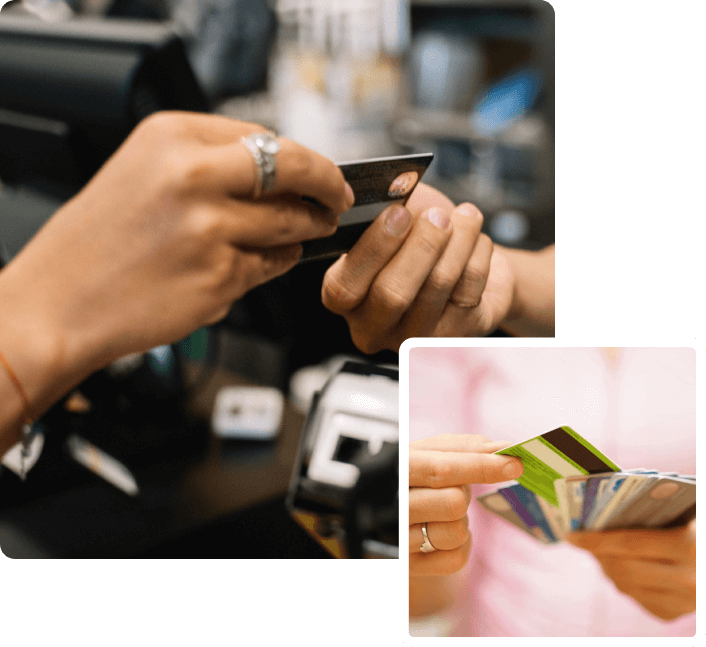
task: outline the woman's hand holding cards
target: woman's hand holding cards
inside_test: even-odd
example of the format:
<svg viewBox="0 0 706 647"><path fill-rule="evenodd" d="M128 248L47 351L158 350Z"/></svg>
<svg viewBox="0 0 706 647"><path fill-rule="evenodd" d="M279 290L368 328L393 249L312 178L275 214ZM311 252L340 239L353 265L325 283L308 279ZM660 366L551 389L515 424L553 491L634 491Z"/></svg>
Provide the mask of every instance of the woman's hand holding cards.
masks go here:
<svg viewBox="0 0 706 647"><path fill-rule="evenodd" d="M635 600L651 613L664 620L672 620L684 614L693 612L696 607L696 519L686 526L669 530L653 529L638 529L575 533L567 536L567 540L576 546L589 551L597 558L604 572L615 584L618 589Z"/></svg>
<svg viewBox="0 0 706 647"><path fill-rule="evenodd" d="M522 464L518 459L492 454L510 444L503 441L492 442L480 435L442 435L410 443L409 470L410 576L448 575L462 569L470 556L471 540L466 513L471 497L471 484L490 484L518 478L522 473ZM426 538L435 550L425 553L420 550ZM423 526L428 535L424 538Z"/></svg>
<svg viewBox="0 0 706 647"><path fill-rule="evenodd" d="M370 353L385 349L397 350L406 338L419 336L478 336L487 334L496 328L510 311L514 293L514 275L504 255L494 250L492 241L481 232L483 216L472 204L464 203L457 207L439 191L420 183L412 194L405 208L398 205L391 206L381 213L352 249L328 269L322 288L322 301L329 310L346 317L354 343L363 351Z"/></svg>

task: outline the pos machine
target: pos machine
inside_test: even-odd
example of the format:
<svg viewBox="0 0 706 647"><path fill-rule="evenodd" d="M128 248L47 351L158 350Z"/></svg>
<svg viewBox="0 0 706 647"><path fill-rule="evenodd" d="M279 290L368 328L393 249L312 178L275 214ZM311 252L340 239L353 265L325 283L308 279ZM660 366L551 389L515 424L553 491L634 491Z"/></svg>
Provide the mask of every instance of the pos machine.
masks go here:
<svg viewBox="0 0 706 647"><path fill-rule="evenodd" d="M373 557L398 558L399 482L399 431L398 370L354 362L346 362L338 373L334 374L314 398L304 428L286 505L294 519L334 556L352 558Z"/></svg>

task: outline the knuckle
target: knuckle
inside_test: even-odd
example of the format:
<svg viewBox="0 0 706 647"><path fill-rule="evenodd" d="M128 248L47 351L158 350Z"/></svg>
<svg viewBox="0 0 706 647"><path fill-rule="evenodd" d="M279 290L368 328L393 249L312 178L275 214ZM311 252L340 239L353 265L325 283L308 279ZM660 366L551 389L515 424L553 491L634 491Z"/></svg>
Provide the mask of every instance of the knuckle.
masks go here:
<svg viewBox="0 0 706 647"><path fill-rule="evenodd" d="M343 202L345 191L345 185L346 181L340 168L328 159L321 165L319 181L324 182L337 195L341 197L341 202Z"/></svg>
<svg viewBox="0 0 706 647"><path fill-rule="evenodd" d="M181 124L179 113L171 111L159 111L150 115L141 121L138 128L142 133L148 133L151 137L155 137L159 139L171 138L180 130Z"/></svg>
<svg viewBox="0 0 706 647"><path fill-rule="evenodd" d="M449 520L458 520L463 518L466 514L468 506L468 501L464 492L459 488L449 488L444 498L444 512Z"/></svg>
<svg viewBox="0 0 706 647"><path fill-rule="evenodd" d="M209 163L199 159L195 155L191 155L186 158L181 160L179 169L181 186L188 188L195 188L204 186L209 177L213 176L213 167Z"/></svg>
<svg viewBox="0 0 706 647"><path fill-rule="evenodd" d="M455 285L459 276L453 275L447 268L436 266L427 279L427 286L434 291L443 293L451 291Z"/></svg>
<svg viewBox="0 0 706 647"><path fill-rule="evenodd" d="M212 261L209 274L209 283L208 287L211 292L215 294L219 294L223 293L224 289L231 284L234 272L234 258L224 250Z"/></svg>
<svg viewBox="0 0 706 647"><path fill-rule="evenodd" d="M321 238L333 235L337 230L339 223L339 218L338 214L325 211L319 211L315 208L306 208L295 210L295 216L298 217L299 222L304 223L311 238Z"/></svg>
<svg viewBox="0 0 706 647"><path fill-rule="evenodd" d="M164 184L171 189L180 189L190 186L190 182L192 178L192 162L186 154L173 145L165 148L161 151L159 163L159 169L161 172Z"/></svg>
<svg viewBox="0 0 706 647"><path fill-rule="evenodd" d="M458 549L447 551L442 569L445 575L450 575L459 571L465 566L468 556L460 547Z"/></svg>
<svg viewBox="0 0 706 647"><path fill-rule="evenodd" d="M231 305L230 303L222 306L214 311L211 316L207 319L206 324L211 325L217 323L226 317L230 311Z"/></svg>
<svg viewBox="0 0 706 647"><path fill-rule="evenodd" d="M420 257L438 257L441 252L444 238L440 238L437 236L433 236L426 234L419 238L416 244L416 250Z"/></svg>
<svg viewBox="0 0 706 647"><path fill-rule="evenodd" d="M484 269L478 267L471 263L467 267L465 273L465 279L469 288L481 288L485 286L487 279L487 274Z"/></svg>
<svg viewBox="0 0 706 647"><path fill-rule="evenodd" d="M380 281L376 281L371 288L369 297L372 305L379 308L393 316L398 316L407 310L412 301L412 295L407 294L396 286L393 286L386 282Z"/></svg>
<svg viewBox="0 0 706 647"><path fill-rule="evenodd" d="M218 238L221 233L221 220L215 211L205 208L200 209L193 209L189 215L188 225L190 237L200 242L211 241Z"/></svg>
<svg viewBox="0 0 706 647"><path fill-rule="evenodd" d="M494 474L490 468L483 459L483 455L478 455L477 472L476 479L472 482L480 484L486 484L495 482L495 479L493 479Z"/></svg>
<svg viewBox="0 0 706 647"><path fill-rule="evenodd" d="M168 172L167 181L170 187L175 190L185 191L191 189L195 189L204 185L206 180L211 174L211 168L206 164L197 159L192 155L187 155L177 150L172 150L168 155L166 166Z"/></svg>
<svg viewBox="0 0 706 647"><path fill-rule="evenodd" d="M338 214L334 214L329 217L325 216L316 218L316 222L320 224L320 230L321 237L327 237L333 235L337 231L340 221Z"/></svg>
<svg viewBox="0 0 706 647"><path fill-rule="evenodd" d="M345 192L345 187L346 181L342 171L339 167L332 163L331 162L331 166L333 170L337 190L342 196Z"/></svg>
<svg viewBox="0 0 706 647"><path fill-rule="evenodd" d="M334 272L327 272L324 277L322 284L322 301L324 306L328 309L338 314L351 310L358 305L365 295L363 291L359 289L354 289L349 283L341 280Z"/></svg>
<svg viewBox="0 0 706 647"><path fill-rule="evenodd" d="M362 352L370 355L378 352L384 348L379 337L371 333L368 330L362 331L359 326L351 327L351 338L356 347Z"/></svg>
<svg viewBox="0 0 706 647"><path fill-rule="evenodd" d="M454 522L450 525L449 529L451 537L456 546L461 546L469 539L470 535L467 518Z"/></svg>
<svg viewBox="0 0 706 647"><path fill-rule="evenodd" d="M428 477L429 481L429 487L434 488L443 487L448 481L451 475L451 466L445 462L435 461L431 464Z"/></svg>
<svg viewBox="0 0 706 647"><path fill-rule="evenodd" d="M297 215L296 210L292 204L288 203L278 204L276 211L272 229L277 237L283 239L291 237L294 233L296 229Z"/></svg>
<svg viewBox="0 0 706 647"><path fill-rule="evenodd" d="M302 147L297 146L292 149L286 157L286 164L292 174L297 177L308 176L311 174L313 164L311 156L307 150Z"/></svg>

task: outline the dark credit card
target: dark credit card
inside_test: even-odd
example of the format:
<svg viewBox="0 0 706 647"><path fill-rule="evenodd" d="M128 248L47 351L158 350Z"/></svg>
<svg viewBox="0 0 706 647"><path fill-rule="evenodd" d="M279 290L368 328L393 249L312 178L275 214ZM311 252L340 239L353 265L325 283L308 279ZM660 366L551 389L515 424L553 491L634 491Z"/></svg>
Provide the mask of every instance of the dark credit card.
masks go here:
<svg viewBox="0 0 706 647"><path fill-rule="evenodd" d="M352 188L355 196L354 206L347 212L340 216L340 223L336 233L329 237L303 242L302 262L338 256L350 250L371 222L391 203L398 203L404 205L433 159L433 153L426 153L364 160L338 164L346 180Z"/></svg>

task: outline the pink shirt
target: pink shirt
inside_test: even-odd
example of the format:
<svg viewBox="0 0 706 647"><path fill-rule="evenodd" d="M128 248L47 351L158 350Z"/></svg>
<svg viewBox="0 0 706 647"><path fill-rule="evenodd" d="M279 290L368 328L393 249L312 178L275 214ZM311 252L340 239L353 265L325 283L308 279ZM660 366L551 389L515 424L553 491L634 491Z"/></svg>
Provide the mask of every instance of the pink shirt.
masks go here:
<svg viewBox="0 0 706 647"><path fill-rule="evenodd" d="M410 441L444 433L481 434L493 440L521 441L563 425L571 426L623 469L646 467L695 475L695 352L691 349L623 349L616 363L608 360L602 349L504 348L414 348L410 350ZM695 636L695 613L667 623L644 611L636 602L616 589L591 554L565 543L545 547L473 501L468 512L473 540L471 559L463 572L462 588L453 616L456 623L452 636ZM474 495L497 489L501 485L473 486Z"/></svg>

